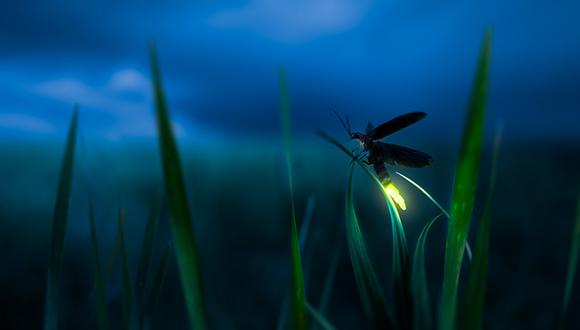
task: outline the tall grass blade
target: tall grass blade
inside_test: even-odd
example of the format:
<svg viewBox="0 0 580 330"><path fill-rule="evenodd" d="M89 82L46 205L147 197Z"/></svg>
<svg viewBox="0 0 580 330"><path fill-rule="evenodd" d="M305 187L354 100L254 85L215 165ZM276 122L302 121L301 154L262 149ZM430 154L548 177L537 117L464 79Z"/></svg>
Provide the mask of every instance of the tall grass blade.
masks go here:
<svg viewBox="0 0 580 330"><path fill-rule="evenodd" d="M355 210L353 202L352 183L354 163L350 167L346 198L346 229L349 252L355 278L359 294L361 298L366 315L373 329L393 329L392 321L389 315L381 287L367 252L367 248L364 239Z"/></svg>
<svg viewBox="0 0 580 330"><path fill-rule="evenodd" d="M153 92L155 100L156 118L164 177L166 191L170 213L170 222L174 245L189 318L193 329L202 330L207 328L206 313L201 275L200 271L196 241L192 224L191 217L179 155L163 90L160 70L155 47L151 43L150 50L150 57L153 86Z"/></svg>
<svg viewBox="0 0 580 330"><path fill-rule="evenodd" d="M300 250L301 253L304 253L305 247L309 232L309 229L312 221L314 208L315 204L315 199L312 195L308 199L305 212L302 221L302 225L299 231L298 237ZM276 328L278 330L284 329L287 325L287 321L290 297L287 294L285 297L279 313L278 322Z"/></svg>
<svg viewBox="0 0 580 330"><path fill-rule="evenodd" d="M299 242L300 248L302 253L304 253L305 247L309 234L311 225L313 218L314 209L316 202L316 198L313 196L309 196L307 200L305 211L302 219L301 226L299 233Z"/></svg>
<svg viewBox="0 0 580 330"><path fill-rule="evenodd" d="M73 173L75 144L77 132L78 118L78 106L75 106L70 123L66 145L61 168L58 189L53 216L52 225L52 239L51 252L47 276L44 318L44 330L56 330L59 328L58 323L58 297L59 285L67 223L68 219L69 204Z"/></svg>
<svg viewBox="0 0 580 330"><path fill-rule="evenodd" d="M351 152L346 147L326 133L319 130L317 134L343 151L351 158L352 162L358 164L379 188L384 195L391 220L392 231L393 235L393 274L397 313L397 318L399 323L399 327L403 329L412 329L413 300L410 285L410 267L407 243L403 226L396 207L392 199L387 193L385 188L381 182L373 172L366 166Z"/></svg>
<svg viewBox="0 0 580 330"><path fill-rule="evenodd" d="M323 286L319 305L318 306L318 310L320 314L325 315L329 304L332 293L333 288L337 270L343 248L342 249L342 244L337 244L334 250Z"/></svg>
<svg viewBox="0 0 580 330"><path fill-rule="evenodd" d="M565 325L566 318L568 311L568 307L571 297L573 289L574 281L578 264L578 260L580 255L580 199L579 197L577 207L576 221L573 234L567 273L566 282L562 306L560 320L561 328Z"/></svg>
<svg viewBox="0 0 580 330"><path fill-rule="evenodd" d="M119 253L121 264L122 289L123 313L123 329L129 330L131 325L131 320L133 308L133 292L130 272L124 236L125 212L122 208L119 213L118 228L118 234L120 239L119 250L118 255Z"/></svg>
<svg viewBox="0 0 580 330"><path fill-rule="evenodd" d="M114 274L115 268L116 260L118 257L118 252L120 249L120 239L119 232L117 231L114 238L113 243L113 245L111 249L110 254L107 260L106 268L104 277L104 281L106 282L111 280Z"/></svg>
<svg viewBox="0 0 580 330"><path fill-rule="evenodd" d="M499 128L495 137L489 183L482 216L476 237L475 245L474 258L469 271L469 276L466 291L464 313L464 323L461 329L478 330L482 328L486 283L488 268L490 229L490 222L492 207L492 202L495 189L501 141L501 128Z"/></svg>
<svg viewBox="0 0 580 330"><path fill-rule="evenodd" d="M165 248L163 252L156 271L152 282L151 289L147 306L147 318L150 319L153 315L161 295L162 290L165 280L168 269L169 262L171 253L171 246L169 242Z"/></svg>
<svg viewBox="0 0 580 330"><path fill-rule="evenodd" d="M308 329L309 327L302 268L301 262L300 247L297 228L293 188L292 164L291 145L291 112L288 89L285 74L282 69L279 74L280 105L285 145L291 204L291 295L290 299L291 315L291 329Z"/></svg>
<svg viewBox="0 0 580 330"><path fill-rule="evenodd" d="M411 285L412 291L414 298L414 321L413 325L415 330L431 330L433 327L431 305L428 283L425 267L425 247L430 229L435 221L443 215L442 212L425 225L422 230L417 241L413 262Z"/></svg>
<svg viewBox="0 0 580 330"><path fill-rule="evenodd" d="M441 204L436 201L429 192L427 192L424 188L408 177L399 172L394 172L398 175L404 179L416 188L428 198L443 214L448 220L450 216L449 214L441 205ZM469 261L471 261L472 257L472 253L471 248L469 242L466 242L466 250L468 257Z"/></svg>
<svg viewBox="0 0 580 330"><path fill-rule="evenodd" d="M144 309L145 303L144 299L146 282L147 282L147 275L149 271L149 265L154 246L154 241L157 229L159 214L158 210L155 208L150 212L146 227L139 260L137 271L135 287L135 312L138 329L142 329L144 321Z"/></svg>
<svg viewBox="0 0 580 330"><path fill-rule="evenodd" d="M95 278L95 302L98 330L109 330L109 322L107 309L106 294L100 263L99 251L94 215L93 203L89 201L89 216L91 235L91 244L93 260L93 270Z"/></svg>
<svg viewBox="0 0 580 330"><path fill-rule="evenodd" d="M449 330L454 329L456 320L457 293L460 273L474 201L478 176L484 128L484 120L491 42L491 35L489 31L484 38L474 84L459 155L451 201L451 209L446 244L440 320L440 330Z"/></svg>
<svg viewBox="0 0 580 330"><path fill-rule="evenodd" d="M334 326L321 314L312 306L309 304L307 304L307 308L309 313L312 317L312 319L315 325L316 325L320 328L318 329L327 330L335 330Z"/></svg>
<svg viewBox="0 0 580 330"><path fill-rule="evenodd" d="M413 315L413 301L411 289L411 275L409 259L408 248L405 234L400 217L394 202L387 194L386 199L387 205L391 220L393 240L393 273L394 287L398 324L400 329L412 329Z"/></svg>
<svg viewBox="0 0 580 330"><path fill-rule="evenodd" d="M149 302L149 305L153 310L157 304L160 297L162 288L165 281L169 263L169 258L171 254L171 245L172 244L168 243L164 250L154 277L152 284Z"/></svg>

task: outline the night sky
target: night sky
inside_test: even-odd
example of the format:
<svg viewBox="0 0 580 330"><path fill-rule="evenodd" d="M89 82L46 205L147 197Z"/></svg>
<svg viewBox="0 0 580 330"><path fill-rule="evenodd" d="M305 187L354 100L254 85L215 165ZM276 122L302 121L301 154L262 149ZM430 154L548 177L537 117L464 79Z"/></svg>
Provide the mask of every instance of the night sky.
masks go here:
<svg viewBox="0 0 580 330"><path fill-rule="evenodd" d="M429 113L431 118L423 124L423 134L436 138L456 138L461 126L481 39L487 26L492 28L494 39L488 129L500 118L505 122L507 137L517 139L550 138L580 140L578 101L580 82L580 1L436 1L304 0L255 0L248 1L151 1L146 5L136 1L71 2L67 1L15 1L3 4L0 13L0 135L15 140L62 138L74 103L80 103L83 134L97 140L110 141L152 137L155 133L149 79L147 48L149 41L155 40L160 55L165 84L178 136L197 139L215 136L234 137L266 137L279 133L277 73L281 66L287 70L294 108L295 129L298 134L310 134L317 127L338 131L340 127L330 110L349 113L355 126L362 129L368 120L380 122L403 112L421 110Z"/></svg>

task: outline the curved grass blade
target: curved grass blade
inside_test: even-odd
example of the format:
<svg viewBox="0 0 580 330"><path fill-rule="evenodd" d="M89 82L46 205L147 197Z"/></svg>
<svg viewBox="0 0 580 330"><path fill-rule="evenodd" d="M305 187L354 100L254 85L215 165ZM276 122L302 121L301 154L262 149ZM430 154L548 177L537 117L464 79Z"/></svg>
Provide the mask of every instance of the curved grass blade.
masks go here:
<svg viewBox="0 0 580 330"><path fill-rule="evenodd" d="M307 306L308 311L312 317L312 319L314 322L320 329L325 330L335 330L334 326L321 314L312 306L308 303Z"/></svg>
<svg viewBox="0 0 580 330"><path fill-rule="evenodd" d="M166 191L170 213L170 223L182 285L188 313L192 328L196 330L202 330L207 328L206 313L201 275L199 265L197 246L191 219L191 215L188 203L186 190L177 146L171 124L170 115L166 103L161 80L161 75L155 47L151 43L150 50L150 57L156 113L156 118L164 177Z"/></svg>
<svg viewBox="0 0 580 330"><path fill-rule="evenodd" d="M346 195L346 229L349 252L355 278L359 294L361 298L366 315L373 329L393 329L393 325L386 306L383 292L374 270L367 252L366 244L362 233L359 224L354 207L352 192L352 180L354 167L354 163L350 166L349 177Z"/></svg>
<svg viewBox="0 0 580 330"><path fill-rule="evenodd" d="M323 138L336 146L348 155L352 160L352 162L358 164L380 189L385 198L391 220L391 224L393 236L393 274L395 295L396 299L397 315L399 326L403 329L412 329L413 302L410 285L410 267L407 243L405 234L399 214L394 203L381 182L374 173L373 173L351 152L339 142L323 131L320 130L316 133Z"/></svg>
<svg viewBox="0 0 580 330"><path fill-rule="evenodd" d="M580 254L580 197L578 200L577 208L576 221L571 244L569 261L563 300L560 318L560 329L565 325L566 317L568 311L568 307L572 293L572 291Z"/></svg>
<svg viewBox="0 0 580 330"><path fill-rule="evenodd" d="M427 278L425 267L425 245L430 229L435 221L439 219L444 214L440 213L424 226L418 238L413 261L411 284L412 291L414 298L414 330L428 330L432 329L432 317L431 304Z"/></svg>
<svg viewBox="0 0 580 330"><path fill-rule="evenodd" d="M44 317L44 330L56 330L59 328L58 323L58 297L59 285L67 223L68 219L69 204L74 164L74 155L78 121L78 106L75 106L72 116L69 128L66 145L61 168L59 182L52 223L52 238L51 253L48 270L47 277Z"/></svg>
<svg viewBox="0 0 580 330"><path fill-rule="evenodd" d="M93 203L89 201L89 216L91 235L91 244L93 260L93 270L95 278L95 302L98 330L109 330L109 323L104 282L101 270L99 252L94 215Z"/></svg>
<svg viewBox="0 0 580 330"><path fill-rule="evenodd" d="M395 173L410 183L428 198L442 213L448 220L450 216L448 212L434 199L430 193L429 193L422 187L414 181L408 177L397 171ZM469 261L471 261L472 257L472 253L471 248L469 242L466 241L466 250Z"/></svg>
<svg viewBox="0 0 580 330"><path fill-rule="evenodd" d="M483 136L485 108L491 43L491 35L489 31L484 38L465 126L461 144L451 201L451 210L446 243L445 258L440 320L440 330L450 330L455 328L458 284L474 201L477 183Z"/></svg>
<svg viewBox="0 0 580 330"><path fill-rule="evenodd" d="M145 293L145 288L150 261L154 246L154 241L157 229L159 213L156 207L150 212L146 227L139 260L137 271L135 287L135 313L138 329L142 329L144 324L144 311L143 309L145 305L144 297Z"/></svg>
<svg viewBox="0 0 580 330"><path fill-rule="evenodd" d="M297 226L295 208L293 188L292 163L291 146L291 112L288 89L284 70L280 70L279 75L280 103L286 155L291 205L291 299L291 329L297 329L301 330L309 328L304 285Z"/></svg>
<svg viewBox="0 0 580 330"><path fill-rule="evenodd" d="M480 225L476 237L474 258L469 271L469 276L466 291L464 313L464 323L461 329L475 330L482 329L483 313L485 298L486 281L488 270L489 242L490 236L490 227L491 207L495 189L499 156L501 141L501 128L498 128L494 143L491 170L489 180L489 184Z"/></svg>
<svg viewBox="0 0 580 330"><path fill-rule="evenodd" d="M390 196L386 194L386 199L388 210L390 215L393 239L393 273L394 287L396 303L397 317L400 329L412 329L413 315L413 299L411 289L411 275L408 250L406 238L402 223L396 207Z"/></svg>
<svg viewBox="0 0 580 330"><path fill-rule="evenodd" d="M122 287L123 305L123 329L129 330L131 326L131 321L133 305L133 292L129 267L126 248L124 236L125 212L122 208L119 213L118 228L118 233L120 241L118 255L119 253L121 264Z"/></svg>

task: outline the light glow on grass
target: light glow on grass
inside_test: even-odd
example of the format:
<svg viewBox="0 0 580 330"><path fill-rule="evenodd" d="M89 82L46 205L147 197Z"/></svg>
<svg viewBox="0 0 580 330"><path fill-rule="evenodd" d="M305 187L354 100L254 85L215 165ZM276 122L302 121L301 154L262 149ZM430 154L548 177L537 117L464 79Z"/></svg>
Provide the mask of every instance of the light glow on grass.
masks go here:
<svg viewBox="0 0 580 330"><path fill-rule="evenodd" d="M438 207L440 211L444 214L447 219L449 219L450 215L425 189L411 179L404 175L399 172L394 172L398 175L403 178L410 183L426 196L426 197L430 199L434 205ZM466 250L468 257L469 261L473 260L472 259L472 253L471 248L469 242L466 242Z"/></svg>
<svg viewBox="0 0 580 330"><path fill-rule="evenodd" d="M396 187L392 182L390 182L386 184L383 184L383 187L384 191L388 197L398 205L401 210L406 210L406 204L404 199L397 188Z"/></svg>

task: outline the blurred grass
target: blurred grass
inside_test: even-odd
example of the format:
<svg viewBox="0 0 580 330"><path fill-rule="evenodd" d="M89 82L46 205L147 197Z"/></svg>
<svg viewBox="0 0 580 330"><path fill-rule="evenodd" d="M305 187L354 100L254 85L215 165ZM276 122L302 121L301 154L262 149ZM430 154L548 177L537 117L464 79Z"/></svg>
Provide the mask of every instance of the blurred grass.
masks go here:
<svg viewBox="0 0 580 330"><path fill-rule="evenodd" d="M418 237L414 255L411 282L411 286L414 299L414 319L413 328L416 330L429 330L433 328L431 305L428 283L428 279L425 268L425 247L429 232L434 222L444 214L440 213L425 225L421 231L419 237Z"/></svg>
<svg viewBox="0 0 580 330"><path fill-rule="evenodd" d="M145 287L146 285L150 262L154 247L155 236L156 234L159 216L159 212L155 206L150 212L147 223L140 254L135 283L135 312L134 321L138 329L142 329L144 325Z"/></svg>
<svg viewBox="0 0 580 330"><path fill-rule="evenodd" d="M118 253L120 257L120 262L122 281L122 294L123 316L123 329L128 330L131 328L131 324L133 309L133 301L134 299L129 265L125 240L124 228L125 224L125 210L120 208L119 214L118 225L119 249Z"/></svg>
<svg viewBox="0 0 580 330"><path fill-rule="evenodd" d="M568 307L572 293L575 279L579 256L580 256L580 197L578 198L577 207L576 219L572 237L572 241L570 249L570 255L569 260L565 287L560 317L560 327L562 328L566 323L566 319L568 311Z"/></svg>
<svg viewBox="0 0 580 330"><path fill-rule="evenodd" d="M191 220L191 216L179 155L163 90L159 65L155 46L150 44L150 58L153 86L153 91L155 102L156 118L165 186L170 213L170 222L174 245L189 317L193 329L202 330L207 328L206 313L201 273L199 267L197 245Z"/></svg>
<svg viewBox="0 0 580 330"><path fill-rule="evenodd" d="M335 330L334 326L332 326L326 318L321 314L312 306L309 304L307 304L307 309L310 314L315 325L316 325L322 330Z"/></svg>
<svg viewBox="0 0 580 330"><path fill-rule="evenodd" d="M91 237L91 245L93 260L93 270L95 279L95 306L98 328L100 330L107 330L110 328L109 323L105 287L100 264L99 250L94 215L94 209L91 201L89 201L89 217Z"/></svg>
<svg viewBox="0 0 580 330"><path fill-rule="evenodd" d="M305 293L301 260L300 247L297 228L293 186L292 165L291 136L291 110L288 90L285 72L281 69L279 73L280 106L285 146L291 205L291 292L290 296L291 322L291 329L302 330L309 328Z"/></svg>
<svg viewBox="0 0 580 330"><path fill-rule="evenodd" d="M312 221L315 202L315 198L313 196L309 196L307 203L305 212L302 220L302 224L298 234L298 242L301 255L304 253L307 239L309 235L309 229ZM290 295L288 293L285 297L280 309L278 320L276 328L278 330L285 329L287 326Z"/></svg>
<svg viewBox="0 0 580 330"><path fill-rule="evenodd" d="M169 262L169 258L171 254L171 245L172 244L168 243L165 248L163 252L159 262L152 282L151 287L149 298L147 306L147 317L150 319L154 312L158 304L167 273Z"/></svg>
<svg viewBox="0 0 580 330"><path fill-rule="evenodd" d="M482 328L487 276L488 272L489 245L490 235L490 222L492 207L492 203L495 192L496 181L501 141L501 128L498 128L495 138L492 155L491 166L488 188L480 224L476 235L474 256L472 264L470 265L468 283L466 289L463 317L464 322L461 329L469 329L478 330Z"/></svg>
<svg viewBox="0 0 580 330"><path fill-rule="evenodd" d="M458 284L464 252L468 235L478 178L484 127L484 119L491 45L491 34L488 30L483 40L470 103L460 149L451 201L451 207L445 251L444 273L439 325L440 330L451 330L455 328Z"/></svg>
<svg viewBox="0 0 580 330"><path fill-rule="evenodd" d="M47 277L44 317L44 330L55 330L59 329L58 318L59 310L58 306L59 302L59 285L67 223L68 219L69 205L74 164L75 144L77 134L78 118L78 106L75 106L70 123L66 145L62 163L57 194L54 211L52 225L52 245Z"/></svg>

